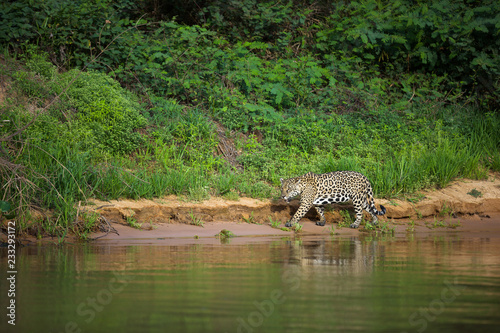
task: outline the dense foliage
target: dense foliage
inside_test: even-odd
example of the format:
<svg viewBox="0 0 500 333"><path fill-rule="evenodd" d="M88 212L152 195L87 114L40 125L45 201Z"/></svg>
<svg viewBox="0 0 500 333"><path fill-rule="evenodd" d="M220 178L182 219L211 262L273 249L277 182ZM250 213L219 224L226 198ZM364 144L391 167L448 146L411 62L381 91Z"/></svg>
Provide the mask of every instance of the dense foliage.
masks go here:
<svg viewBox="0 0 500 333"><path fill-rule="evenodd" d="M157 197L171 193L202 200L210 195L272 197L281 177L293 176L310 171L323 172L344 169L363 171L373 182L377 196L393 197L431 186L445 186L453 177L484 177L490 169L500 170L499 61L500 4L496 1L396 1L385 4L372 0L354 2L332 1L170 1L168 5L155 1L100 1L23 0L0 3L0 42L4 50L0 71L7 98L0 99L3 125L0 129L3 199L18 203L18 212L27 212L29 207L46 207L56 209L55 227L76 219L75 203L92 196L104 199L123 197Z"/></svg>

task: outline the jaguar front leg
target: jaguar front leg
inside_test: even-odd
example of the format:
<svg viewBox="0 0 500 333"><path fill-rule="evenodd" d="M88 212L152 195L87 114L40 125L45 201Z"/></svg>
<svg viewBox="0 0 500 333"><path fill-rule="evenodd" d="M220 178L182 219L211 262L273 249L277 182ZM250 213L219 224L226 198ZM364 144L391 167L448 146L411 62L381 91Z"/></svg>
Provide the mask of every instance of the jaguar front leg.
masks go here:
<svg viewBox="0 0 500 333"><path fill-rule="evenodd" d="M289 221L284 225L287 227L291 227L299 222L303 216L307 213L312 206L313 204L313 200L301 200L300 206L290 221Z"/></svg>

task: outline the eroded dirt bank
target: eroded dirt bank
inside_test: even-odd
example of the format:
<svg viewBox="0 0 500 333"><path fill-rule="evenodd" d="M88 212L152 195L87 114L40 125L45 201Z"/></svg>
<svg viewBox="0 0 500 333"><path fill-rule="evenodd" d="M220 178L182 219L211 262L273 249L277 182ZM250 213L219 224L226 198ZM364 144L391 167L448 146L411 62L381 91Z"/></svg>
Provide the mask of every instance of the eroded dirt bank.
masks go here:
<svg viewBox="0 0 500 333"><path fill-rule="evenodd" d="M253 235L274 235L287 234L287 232L269 226L270 221L280 221L282 227L298 208L299 201L295 200L288 204L281 200L262 200L242 198L238 201L231 201L215 198L199 203L179 200L175 195L160 199L152 200L115 200L107 202L97 201L86 209L99 211L117 230L120 235L110 234L104 238L131 238L212 236L222 229L231 226L231 231L238 236ZM469 229L468 225L479 225L480 221L490 215L500 218L500 178L498 174L491 174L487 180L460 180L443 189L426 191L414 196L409 200L376 200L377 207L380 203L388 209L383 220L391 222L398 232L407 227L408 220L413 219L419 220L414 227L417 231L425 227L429 228L428 220L437 217L443 220L461 216L459 227ZM317 220L316 212L312 209L303 220L303 232L321 233L328 229L315 226L313 222ZM338 211L353 209L351 205L333 205L326 213L328 227L334 223L343 220ZM359 231L342 228L342 233L356 233ZM137 229L129 226L132 221L141 227ZM468 217L475 214L476 219Z"/></svg>

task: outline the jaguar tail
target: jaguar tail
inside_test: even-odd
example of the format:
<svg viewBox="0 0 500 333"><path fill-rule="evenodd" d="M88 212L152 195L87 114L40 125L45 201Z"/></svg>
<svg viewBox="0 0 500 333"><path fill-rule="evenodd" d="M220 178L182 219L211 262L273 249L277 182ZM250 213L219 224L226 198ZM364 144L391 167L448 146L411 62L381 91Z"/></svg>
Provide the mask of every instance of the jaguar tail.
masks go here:
<svg viewBox="0 0 500 333"><path fill-rule="evenodd" d="M369 199L370 211L372 214L377 215L384 215L386 212L386 208L382 205L380 205L380 211L378 210L377 209L374 203L374 199L372 195Z"/></svg>
<svg viewBox="0 0 500 333"><path fill-rule="evenodd" d="M384 215L386 212L386 208L382 205L380 205L380 211L379 211L374 207L376 209L374 209L377 215Z"/></svg>

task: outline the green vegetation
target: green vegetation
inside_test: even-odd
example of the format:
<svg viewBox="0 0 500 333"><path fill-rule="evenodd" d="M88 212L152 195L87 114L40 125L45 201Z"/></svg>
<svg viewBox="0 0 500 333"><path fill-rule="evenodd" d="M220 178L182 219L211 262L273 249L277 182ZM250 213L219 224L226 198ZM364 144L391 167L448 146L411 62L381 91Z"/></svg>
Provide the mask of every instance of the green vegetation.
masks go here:
<svg viewBox="0 0 500 333"><path fill-rule="evenodd" d="M191 219L191 224L198 226L204 227L204 223L201 218L195 215L191 209L189 215Z"/></svg>
<svg viewBox="0 0 500 333"><path fill-rule="evenodd" d="M73 233L83 240L88 240L91 233L97 231L99 225L100 215L95 212L84 212L80 214L80 218L77 223L74 224L72 228Z"/></svg>
<svg viewBox="0 0 500 333"><path fill-rule="evenodd" d="M414 220L411 220L408 225L406 229L407 232L409 233L413 233L415 230L415 225L416 225Z"/></svg>
<svg viewBox="0 0 500 333"><path fill-rule="evenodd" d="M138 229L142 229L142 223L139 223L136 218L133 217L133 215L131 216L127 216L126 219L127 224L132 227Z"/></svg>
<svg viewBox="0 0 500 333"><path fill-rule="evenodd" d="M369 222L366 222L364 226L364 229L362 230L365 230L369 232L371 231L375 231L377 230L377 226Z"/></svg>
<svg viewBox="0 0 500 333"><path fill-rule="evenodd" d="M454 229L455 229L462 226L460 220L455 221L457 222L448 222L448 227Z"/></svg>
<svg viewBox="0 0 500 333"><path fill-rule="evenodd" d="M339 213L341 217L341 219L338 223L338 228L349 227L354 221L354 219L350 212L346 209L342 209L344 210L339 210Z"/></svg>
<svg viewBox="0 0 500 333"><path fill-rule="evenodd" d="M390 234L394 235L395 233L395 229L396 227L392 225L391 227L387 221L383 221L378 224L377 223L377 228L380 233L385 234Z"/></svg>
<svg viewBox="0 0 500 333"><path fill-rule="evenodd" d="M454 216L456 215L454 211L453 212L453 208L447 205L445 201L438 215L441 217L449 217Z"/></svg>
<svg viewBox="0 0 500 333"><path fill-rule="evenodd" d="M15 212L11 212L12 208L10 203L5 201L0 201L0 220L1 222L2 218L11 219L15 217Z"/></svg>
<svg viewBox="0 0 500 333"><path fill-rule="evenodd" d="M396 227L392 225L390 227L389 222L385 221L380 221L379 223L375 225L369 222L366 222L363 229L360 231L367 232L372 235L378 236L381 235L385 235L394 236Z"/></svg>
<svg viewBox="0 0 500 333"><path fill-rule="evenodd" d="M429 221L425 223L426 225L429 229L444 228L457 229L455 228L461 227L461 223L460 220L455 221L457 222L453 222L450 220L448 221L440 220L435 217L433 221Z"/></svg>
<svg viewBox="0 0 500 333"><path fill-rule="evenodd" d="M476 198L481 197L482 197L482 193L476 189L475 188L473 189L469 192L467 194L472 196Z"/></svg>
<svg viewBox="0 0 500 333"><path fill-rule="evenodd" d="M242 216L242 218L246 223L253 224L261 224L257 222L256 221L254 216L254 212L252 211L250 215L248 217Z"/></svg>
<svg viewBox="0 0 500 333"><path fill-rule="evenodd" d="M299 223L295 223L291 228L295 233L298 233L302 231L303 225Z"/></svg>
<svg viewBox="0 0 500 333"><path fill-rule="evenodd" d="M176 2L167 9L152 1L34 1L1 2L0 15L5 24L0 27L0 167L1 197L14 208L23 230L29 230L30 210L49 210L40 226L47 232L63 235L79 217L75 204L89 199L150 198L172 194L186 196L188 200L203 200L213 195L235 200L240 196L273 198L280 180L312 171L320 173L338 170L356 170L368 176L378 197L396 197L429 187L444 187L455 177L485 178L489 170L500 170L499 61L499 1L468 2L453 0L438 0L431 4L400 1L385 4L372 0L346 3L339 1L290 1L285 3L253 0L205 1L194 6Z"/></svg>
<svg viewBox="0 0 500 333"><path fill-rule="evenodd" d="M226 229L222 229L220 232L215 235L215 237L219 239L221 242L222 243L228 243L230 238L235 237L234 233Z"/></svg>
<svg viewBox="0 0 500 333"><path fill-rule="evenodd" d="M269 217L269 221L272 228L276 228L279 229L281 224L282 223L278 220L273 220L273 219L270 215Z"/></svg>

